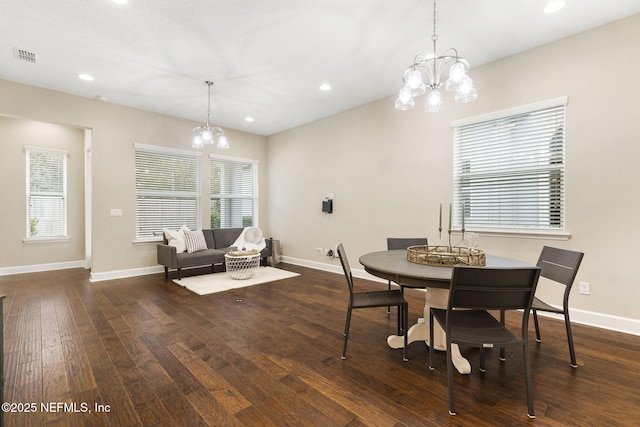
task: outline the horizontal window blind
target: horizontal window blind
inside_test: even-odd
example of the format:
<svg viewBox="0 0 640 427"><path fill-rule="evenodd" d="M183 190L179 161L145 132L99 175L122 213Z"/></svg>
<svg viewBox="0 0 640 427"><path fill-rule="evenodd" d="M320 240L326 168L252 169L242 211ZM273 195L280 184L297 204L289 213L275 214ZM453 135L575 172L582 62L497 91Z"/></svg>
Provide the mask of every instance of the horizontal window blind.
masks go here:
<svg viewBox="0 0 640 427"><path fill-rule="evenodd" d="M136 172L136 239L146 239L158 236L164 228L177 229L184 225L192 229L198 229L200 223L198 215L200 203L199 193L199 156L174 152L157 151L152 148L144 148L136 147L135 161Z"/></svg>
<svg viewBox="0 0 640 427"><path fill-rule="evenodd" d="M210 157L211 177L211 228L223 228L257 226L257 163L249 160L222 158L218 157Z"/></svg>
<svg viewBox="0 0 640 427"><path fill-rule="evenodd" d="M68 154L64 152L33 148L25 148L26 158L27 198L27 238L50 238L67 237L67 158Z"/></svg>
<svg viewBox="0 0 640 427"><path fill-rule="evenodd" d="M460 228L463 214L466 228L550 230L564 230L565 134L565 102L560 104L483 121L454 127L454 224Z"/></svg>

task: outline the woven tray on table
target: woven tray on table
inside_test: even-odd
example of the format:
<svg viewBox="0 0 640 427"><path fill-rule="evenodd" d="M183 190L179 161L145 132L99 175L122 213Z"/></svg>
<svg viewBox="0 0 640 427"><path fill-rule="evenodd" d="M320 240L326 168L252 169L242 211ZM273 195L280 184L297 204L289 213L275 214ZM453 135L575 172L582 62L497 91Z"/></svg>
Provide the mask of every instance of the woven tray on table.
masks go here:
<svg viewBox="0 0 640 427"><path fill-rule="evenodd" d="M418 246L410 246L407 250L407 260L415 263L436 266L453 266L457 265L480 266L486 265L486 256L484 251L478 249L454 246L455 247L443 246L422 245Z"/></svg>

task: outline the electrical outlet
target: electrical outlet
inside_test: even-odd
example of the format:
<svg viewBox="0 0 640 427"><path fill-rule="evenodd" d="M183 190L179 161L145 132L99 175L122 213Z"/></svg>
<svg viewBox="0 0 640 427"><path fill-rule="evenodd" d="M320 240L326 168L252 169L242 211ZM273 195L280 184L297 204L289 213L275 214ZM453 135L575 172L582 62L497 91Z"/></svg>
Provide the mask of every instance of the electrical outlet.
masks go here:
<svg viewBox="0 0 640 427"><path fill-rule="evenodd" d="M580 282L579 285L579 293L583 295L590 295L590 284L587 282Z"/></svg>
<svg viewBox="0 0 640 427"><path fill-rule="evenodd" d="M322 248L316 248L316 254L319 255L324 255L324 249Z"/></svg>

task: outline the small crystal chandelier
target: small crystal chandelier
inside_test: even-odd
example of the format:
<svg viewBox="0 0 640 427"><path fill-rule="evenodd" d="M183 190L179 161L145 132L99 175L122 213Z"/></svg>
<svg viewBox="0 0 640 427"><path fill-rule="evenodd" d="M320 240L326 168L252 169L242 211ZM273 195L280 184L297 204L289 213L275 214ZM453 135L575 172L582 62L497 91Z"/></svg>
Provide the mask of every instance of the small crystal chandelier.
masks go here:
<svg viewBox="0 0 640 427"><path fill-rule="evenodd" d="M208 86L208 98L207 121L206 125L195 127L193 130L194 135L193 139L192 146L196 148L200 148L204 145L208 145L216 143L218 148L223 149L228 149L229 147L228 141L224 130L218 126L209 126L210 115L211 93L210 94L211 87L214 83L210 81L204 81Z"/></svg>
<svg viewBox="0 0 640 427"><path fill-rule="evenodd" d="M424 111L431 112L439 112L443 104L440 91L442 85L441 80L442 71L446 66L450 65L448 78L444 84L446 91L455 91L455 102L471 102L477 98L477 93L473 86L473 82L466 74L470 64L463 58L458 56L457 50L453 48L448 49L443 56L436 55L436 44L438 37L436 33L436 1L434 0L433 7L433 34L431 38L433 42L433 55L426 55L418 54L414 59L414 63L406 69L403 75L404 84L395 103L395 109L400 110L407 110L414 107L414 97L422 95L426 92L427 87L430 89ZM422 72L425 72L429 79L428 85L423 81Z"/></svg>

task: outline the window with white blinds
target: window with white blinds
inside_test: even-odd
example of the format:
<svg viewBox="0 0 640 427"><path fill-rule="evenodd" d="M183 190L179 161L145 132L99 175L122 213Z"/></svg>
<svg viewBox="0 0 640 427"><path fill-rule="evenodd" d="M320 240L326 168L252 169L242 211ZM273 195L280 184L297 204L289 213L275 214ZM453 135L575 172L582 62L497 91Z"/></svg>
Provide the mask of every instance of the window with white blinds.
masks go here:
<svg viewBox="0 0 640 427"><path fill-rule="evenodd" d="M454 225L460 227L463 214L466 229L472 230L537 231L563 231L565 224L565 123L566 97L482 118L462 121L453 123L454 150Z"/></svg>
<svg viewBox="0 0 640 427"><path fill-rule="evenodd" d="M27 205L26 232L27 240L67 238L67 152L37 148L25 147L26 159L26 199Z"/></svg>
<svg viewBox="0 0 640 427"><path fill-rule="evenodd" d="M164 228L177 229L184 225L192 229L200 228L199 214L200 210L200 163L201 153L193 153L185 151L164 149L157 147L135 144L136 203L136 240L156 240Z"/></svg>
<svg viewBox="0 0 640 427"><path fill-rule="evenodd" d="M258 226L257 221L258 191L258 163L252 160L240 159L211 155L210 159L211 179L211 228L224 228Z"/></svg>

